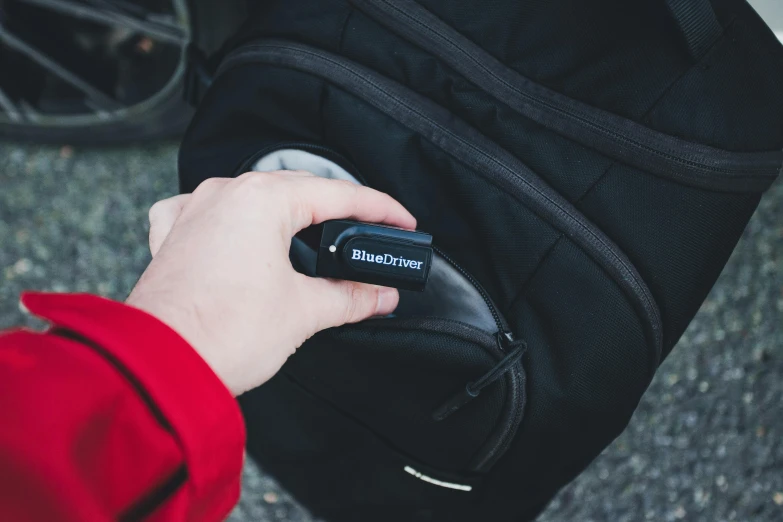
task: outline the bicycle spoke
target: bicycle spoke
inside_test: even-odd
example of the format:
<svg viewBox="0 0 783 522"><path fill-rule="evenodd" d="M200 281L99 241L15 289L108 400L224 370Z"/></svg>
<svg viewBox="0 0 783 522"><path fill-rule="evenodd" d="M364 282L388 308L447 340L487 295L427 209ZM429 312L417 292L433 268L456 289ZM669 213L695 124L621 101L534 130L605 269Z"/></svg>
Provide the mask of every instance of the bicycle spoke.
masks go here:
<svg viewBox="0 0 783 522"><path fill-rule="evenodd" d="M55 11L65 15L113 26L121 26L155 38L162 41L184 46L188 40L187 32L180 27L174 25L132 16L126 11L104 0L93 1L87 4L71 0L16 0L20 2Z"/></svg>
<svg viewBox="0 0 783 522"><path fill-rule="evenodd" d="M0 106L6 113L11 120L15 122L19 122L23 119L21 111L17 107L14 103L6 94L1 88L0 90Z"/></svg>
<svg viewBox="0 0 783 522"><path fill-rule="evenodd" d="M177 30L187 32L182 25L178 23L172 14L157 13L148 9L137 2L130 2L122 0L84 0L98 8L102 8L138 19L143 20Z"/></svg>
<svg viewBox="0 0 783 522"><path fill-rule="evenodd" d="M7 49L11 64L5 73L0 91L0 126L82 128L111 121L122 121L134 114L133 109L144 106L144 111L169 101L176 92L182 74L181 61L174 70L171 65L176 57L181 54L190 37L188 10L184 0L159 3L160 9L135 0L0 0L0 54ZM53 33L51 38L33 33L36 17L43 19ZM9 89L18 82L29 82L29 92ZM153 69L156 61L165 62L165 69L158 71ZM141 81L144 87L140 93L133 89L136 81ZM120 88L131 94L127 102L119 94ZM93 60L96 67L106 67L106 71L89 68ZM155 77L140 79L141 75L151 75Z"/></svg>
<svg viewBox="0 0 783 522"><path fill-rule="evenodd" d="M9 47L23 54L73 87L79 90L91 99L100 110L111 111L122 109L123 105L108 96L104 93L35 48L17 37L0 25L0 42L5 43Z"/></svg>
<svg viewBox="0 0 783 522"><path fill-rule="evenodd" d="M22 114L23 119L27 121L33 122L37 122L41 120L41 114L26 101L23 99L18 102L18 106Z"/></svg>

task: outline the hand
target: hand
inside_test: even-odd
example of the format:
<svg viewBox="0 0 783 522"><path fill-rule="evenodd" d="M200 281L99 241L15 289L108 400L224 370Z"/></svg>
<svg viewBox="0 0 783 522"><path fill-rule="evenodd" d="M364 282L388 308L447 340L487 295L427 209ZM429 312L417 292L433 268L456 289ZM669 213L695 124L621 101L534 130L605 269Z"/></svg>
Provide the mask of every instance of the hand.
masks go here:
<svg viewBox="0 0 783 522"><path fill-rule="evenodd" d="M306 339L322 329L390 313L396 308L399 297L396 290L352 282L311 278L298 273L291 266L288 256L291 239L299 230L326 220L343 218L382 223L409 229L415 228L416 221L400 204L385 194L346 182L322 179L305 172L282 171L269 173L248 173L234 179L216 178L205 180L192 194L176 196L156 203L150 210L150 247L153 259L127 300L128 304L146 311L169 325L193 346L234 394L238 395L267 381Z"/></svg>

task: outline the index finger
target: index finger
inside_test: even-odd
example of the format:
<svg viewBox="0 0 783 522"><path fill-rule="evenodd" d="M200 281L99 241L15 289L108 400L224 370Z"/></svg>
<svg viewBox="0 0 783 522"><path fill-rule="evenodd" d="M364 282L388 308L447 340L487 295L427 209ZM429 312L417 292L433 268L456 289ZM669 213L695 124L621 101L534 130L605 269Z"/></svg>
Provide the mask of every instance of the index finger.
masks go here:
<svg viewBox="0 0 783 522"><path fill-rule="evenodd" d="M293 219L294 233L309 226L333 219L351 219L364 222L385 224L411 230L416 228L416 220L400 203L390 196L373 189L347 181L333 180L316 177L291 177L291 189L295 192L293 196L300 206Z"/></svg>

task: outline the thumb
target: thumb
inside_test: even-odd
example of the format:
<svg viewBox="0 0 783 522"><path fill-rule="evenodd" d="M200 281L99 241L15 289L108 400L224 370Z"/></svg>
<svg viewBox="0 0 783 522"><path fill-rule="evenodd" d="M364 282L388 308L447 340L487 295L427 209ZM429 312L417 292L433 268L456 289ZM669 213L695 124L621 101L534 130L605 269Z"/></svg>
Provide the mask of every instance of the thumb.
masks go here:
<svg viewBox="0 0 783 522"><path fill-rule="evenodd" d="M354 323L375 316L381 316L391 314L396 308L399 301L399 294L396 289L349 281L305 277L309 301L315 309L315 316L317 330L338 326L348 323Z"/></svg>
<svg viewBox="0 0 783 522"><path fill-rule="evenodd" d="M190 197L190 194L182 194L156 202L149 210L149 219L150 223L149 242L150 250L153 257L156 255L172 228L181 213L184 206Z"/></svg>

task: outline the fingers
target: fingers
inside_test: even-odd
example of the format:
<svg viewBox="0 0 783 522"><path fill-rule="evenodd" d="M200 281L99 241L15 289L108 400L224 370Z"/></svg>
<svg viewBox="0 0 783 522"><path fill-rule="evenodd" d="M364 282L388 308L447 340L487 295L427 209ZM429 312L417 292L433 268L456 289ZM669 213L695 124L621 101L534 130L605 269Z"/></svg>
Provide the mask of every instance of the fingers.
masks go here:
<svg viewBox="0 0 783 522"><path fill-rule="evenodd" d="M190 198L190 194L182 194L157 202L149 209L149 217L150 225L149 240L150 250L153 257L156 255L172 228L177 219L180 215L184 206Z"/></svg>
<svg viewBox="0 0 783 522"><path fill-rule="evenodd" d="M312 309L308 310L315 322L317 330L338 326L343 324L357 322L373 316L381 316L391 314L396 308L399 301L399 294L397 289L347 281L311 278L303 276L301 280L306 287L305 291Z"/></svg>
<svg viewBox="0 0 783 522"><path fill-rule="evenodd" d="M278 171L266 173L246 173L236 179L241 182L253 184L263 190L267 190L271 187L264 184L282 181L278 186L286 193L284 197L292 203L292 235L304 228L331 219L353 219L366 222L381 223L408 229L415 229L416 220L401 204L388 195L372 189L346 181L340 181L320 178L306 171Z"/></svg>
<svg viewBox="0 0 783 522"><path fill-rule="evenodd" d="M291 230L287 231L292 235L308 226L332 219L351 219L374 223L381 223L407 229L416 229L416 220L402 205L387 194L351 182L320 178L306 171L276 171L274 172L248 172L236 178L235 182L240 191L245 193L250 190L268 195L275 190L282 190L282 199L289 202L292 210ZM202 185L211 181L207 179Z"/></svg>
<svg viewBox="0 0 783 522"><path fill-rule="evenodd" d="M349 182L320 178L306 171L277 171L264 173L248 172L232 180L220 178L210 178L201 183L193 193L194 200L212 195L221 190L230 186L238 193L245 197L249 196L255 207L259 197L271 198L275 201L282 201L290 211L290 220L283 220L286 227L283 234L289 237L308 226L332 219L351 219L373 223L380 223L407 229L416 229L416 219L398 202L390 196L370 188Z"/></svg>
<svg viewBox="0 0 783 522"><path fill-rule="evenodd" d="M388 195L372 189L345 181L337 181L314 177L291 177L291 190L295 191L295 199L299 204L298 211L294 217L294 233L308 226L332 219L352 219L365 222L380 223L407 229L416 229L416 220L401 204Z"/></svg>

